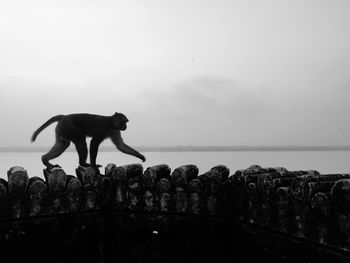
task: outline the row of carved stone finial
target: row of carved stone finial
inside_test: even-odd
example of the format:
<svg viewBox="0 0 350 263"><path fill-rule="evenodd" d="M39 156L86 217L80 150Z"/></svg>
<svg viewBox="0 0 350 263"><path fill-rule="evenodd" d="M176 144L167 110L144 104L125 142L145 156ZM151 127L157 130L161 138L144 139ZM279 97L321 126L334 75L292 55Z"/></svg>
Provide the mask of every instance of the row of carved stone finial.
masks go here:
<svg viewBox="0 0 350 263"><path fill-rule="evenodd" d="M217 199L219 185L229 176L229 169L225 166L219 165L202 175L198 176L198 168L194 165L186 165L176 168L172 173L169 166L164 164L150 167L143 172L143 167L139 164L124 165L118 167L114 164L108 164L105 168L105 174L100 174L90 167L77 167L76 176L68 175L60 168L56 167L50 170L44 170L44 180L38 176L29 178L25 169L19 166L13 167L8 171L8 180L0 179L0 196L1 218L16 218L70 212L107 208L147 211L172 212L179 212L215 214L218 208Z"/></svg>
<svg viewBox="0 0 350 263"><path fill-rule="evenodd" d="M258 225L269 229L312 240L324 244L350 250L350 174L320 174L317 170L303 171L289 171L284 168L263 168L255 164L246 169L239 170L230 176L230 170L224 165L217 165L204 174L198 175L198 168L194 165L185 165L172 170L165 164L149 167L144 172L141 164L131 164L118 167L111 163L106 166L103 175L91 168L77 167L75 176L66 174L62 168L54 168L50 171L44 170L44 179L37 177L29 177L23 167L12 167L8 172L8 180L0 179L0 221L47 215L104 209L114 209L126 211L145 211L163 213L184 213L209 216L213 215L228 218L235 218L244 222Z"/></svg>
<svg viewBox="0 0 350 263"><path fill-rule="evenodd" d="M246 222L252 223L272 230L315 241L319 243L348 250L350 250L350 174L320 174L317 170L301 171L289 171L284 168L265 168L255 165L243 170L236 171L229 179L232 183L229 200L232 200L232 210L235 214L234 217Z"/></svg>

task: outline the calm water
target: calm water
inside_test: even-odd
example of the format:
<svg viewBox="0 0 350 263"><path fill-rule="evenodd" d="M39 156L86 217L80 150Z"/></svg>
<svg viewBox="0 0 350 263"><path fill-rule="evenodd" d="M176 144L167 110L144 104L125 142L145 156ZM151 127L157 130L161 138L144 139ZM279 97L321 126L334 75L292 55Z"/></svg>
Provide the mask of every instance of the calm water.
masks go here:
<svg viewBox="0 0 350 263"><path fill-rule="evenodd" d="M150 166L161 164L168 164L172 170L179 166L187 164L194 164L198 166L200 173L204 173L214 166L220 164L226 165L230 170L232 175L237 170L246 168L253 164L257 164L264 167L284 167L290 170L304 170L313 169L317 170L321 173L350 173L350 151L287 151L283 152L273 151L250 151L246 152L143 152L147 159L143 165L144 169ZM42 153L2 153L0 155L0 178L7 178L7 171L13 166L21 166L26 169L30 177L35 176L43 177L43 167L40 160ZM100 152L97 159L98 163L104 166L109 163L115 163L117 166L134 163L138 163L139 159L117 152ZM75 175L75 168L77 167L78 159L76 152L66 152L61 156L52 162L61 165L67 174L71 174ZM103 166L101 172L105 171Z"/></svg>

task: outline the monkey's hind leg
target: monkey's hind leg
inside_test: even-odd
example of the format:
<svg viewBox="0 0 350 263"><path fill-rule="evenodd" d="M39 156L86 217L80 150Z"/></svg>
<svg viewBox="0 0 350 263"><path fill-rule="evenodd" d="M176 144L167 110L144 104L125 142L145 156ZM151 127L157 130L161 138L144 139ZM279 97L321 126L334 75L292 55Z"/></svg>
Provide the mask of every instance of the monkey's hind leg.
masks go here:
<svg viewBox="0 0 350 263"><path fill-rule="evenodd" d="M86 163L88 153L87 146L86 142L85 137L84 137L77 139L73 140L74 145L75 144L77 152L78 152L79 158L79 165L84 166L82 167L86 167L90 166Z"/></svg>
<svg viewBox="0 0 350 263"><path fill-rule="evenodd" d="M43 164L48 168L46 169L50 169L54 167L61 167L58 165L54 165L49 162L51 160L58 157L59 156L68 148L70 144L69 140L59 136L57 136L56 139L56 141L54 145L49 152L45 154L42 156L42 160Z"/></svg>

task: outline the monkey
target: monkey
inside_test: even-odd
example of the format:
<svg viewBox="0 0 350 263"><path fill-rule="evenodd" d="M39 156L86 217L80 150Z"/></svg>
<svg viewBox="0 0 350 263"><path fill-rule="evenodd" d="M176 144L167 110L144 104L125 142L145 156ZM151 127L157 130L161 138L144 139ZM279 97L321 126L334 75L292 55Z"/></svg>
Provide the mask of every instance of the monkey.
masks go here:
<svg viewBox="0 0 350 263"><path fill-rule="evenodd" d="M60 167L59 165L50 163L51 160L60 156L69 146L71 141L75 145L79 158L79 165L85 167L91 166L96 169L102 165L96 165L96 160L99 146L105 139L110 138L116 148L122 152L136 157L145 162L146 160L145 156L140 153L129 146L125 144L121 136L121 131L125 131L127 127L128 118L122 113L115 112L112 116L106 116L84 113L80 113L64 115L57 115L51 118L39 127L33 134L31 138L31 142L34 142L41 131L42 131L54 122L58 122L58 123L55 129L55 144L48 152L41 157L42 163L47 167L48 171L54 167ZM90 164L86 163L88 153L86 137L92 137L89 148L90 160Z"/></svg>

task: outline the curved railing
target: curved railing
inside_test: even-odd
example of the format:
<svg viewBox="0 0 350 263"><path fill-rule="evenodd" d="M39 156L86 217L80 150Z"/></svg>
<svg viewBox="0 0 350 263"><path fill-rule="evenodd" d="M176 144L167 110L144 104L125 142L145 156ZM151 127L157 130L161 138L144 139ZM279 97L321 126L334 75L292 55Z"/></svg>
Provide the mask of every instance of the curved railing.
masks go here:
<svg viewBox="0 0 350 263"><path fill-rule="evenodd" d="M243 170L239 170L230 175L230 171L225 165L219 165L204 174L198 175L198 168L194 165L184 165L173 170L166 164L149 167L144 171L141 164L118 166L109 163L105 168L104 174L100 174L91 168L77 167L75 176L66 174L62 168L54 168L50 171L44 170L44 179L37 177L29 177L25 169L19 166L13 167L8 171L7 180L0 179L0 223L6 223L8 228L20 221L44 218L48 216L82 212L125 211L132 212L184 215L195 215L237 220L244 223L252 224L282 233L346 251L350 250L350 174L321 174L315 170L305 171L289 171L284 168L265 168L255 165ZM1 235L10 235L3 227ZM151 220L162 220L159 216Z"/></svg>

